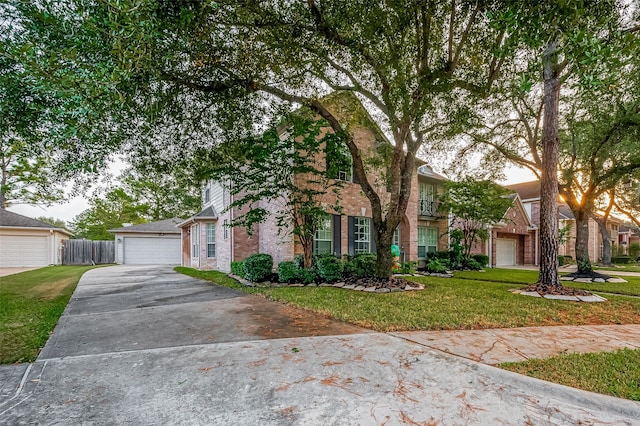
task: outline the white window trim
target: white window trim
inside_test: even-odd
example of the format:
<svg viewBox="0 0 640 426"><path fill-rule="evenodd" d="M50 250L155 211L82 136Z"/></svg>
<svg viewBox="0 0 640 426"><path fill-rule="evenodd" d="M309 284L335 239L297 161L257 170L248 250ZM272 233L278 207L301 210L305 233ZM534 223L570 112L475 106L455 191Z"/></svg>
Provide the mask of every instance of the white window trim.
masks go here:
<svg viewBox="0 0 640 426"><path fill-rule="evenodd" d="M366 217L354 217L354 254L367 253L371 253L371 219ZM366 249L359 249L358 246L360 244L366 244L367 248ZM367 229L365 232L358 232L357 230L361 228Z"/></svg>
<svg viewBox="0 0 640 426"><path fill-rule="evenodd" d="M216 256L216 249L215 228L216 224L214 223L208 223L206 227L207 233L207 258L215 258ZM213 245L213 256L209 256L209 246ZM213 241L210 241L210 230L214 231L213 232Z"/></svg>
<svg viewBox="0 0 640 426"><path fill-rule="evenodd" d="M330 241L330 249L329 253L333 253L334 242L333 241L333 223L332 218L329 214L323 219L324 225L328 225L328 227L318 227L314 236L314 241L313 252L317 254L317 242L325 242ZM329 238L319 238L319 232L328 232Z"/></svg>
<svg viewBox="0 0 640 426"><path fill-rule="evenodd" d="M199 224L193 224L191 227L191 257L194 258L199 258L200 244L200 235Z"/></svg>

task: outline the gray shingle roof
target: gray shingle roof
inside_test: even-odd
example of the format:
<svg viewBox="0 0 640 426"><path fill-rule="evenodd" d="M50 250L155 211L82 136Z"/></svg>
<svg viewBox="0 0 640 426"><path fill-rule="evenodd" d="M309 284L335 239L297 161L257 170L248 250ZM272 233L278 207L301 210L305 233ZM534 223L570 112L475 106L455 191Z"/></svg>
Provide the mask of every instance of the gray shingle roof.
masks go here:
<svg viewBox="0 0 640 426"><path fill-rule="evenodd" d="M540 198L540 180L525 182L522 183L506 185L506 187L518 193L521 199L524 200Z"/></svg>
<svg viewBox="0 0 640 426"><path fill-rule="evenodd" d="M210 219L214 219L218 217L218 216L213 207L214 206L209 206L203 210L192 217L202 219L205 219L203 218Z"/></svg>
<svg viewBox="0 0 640 426"><path fill-rule="evenodd" d="M0 226L5 227L30 228L53 229L70 234L70 232L65 229L54 226L48 223L44 222L3 209L0 209Z"/></svg>
<svg viewBox="0 0 640 426"><path fill-rule="evenodd" d="M169 234L169 233L180 234L180 229L176 226L185 220L178 218L172 218L164 220L118 228L108 230L109 232L116 233L160 233Z"/></svg>

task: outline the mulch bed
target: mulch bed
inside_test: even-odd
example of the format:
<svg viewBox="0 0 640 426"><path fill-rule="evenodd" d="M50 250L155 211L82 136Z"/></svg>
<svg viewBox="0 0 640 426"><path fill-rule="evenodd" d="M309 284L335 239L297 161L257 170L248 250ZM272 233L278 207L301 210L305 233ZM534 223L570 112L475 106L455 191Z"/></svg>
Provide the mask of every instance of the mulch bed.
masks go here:
<svg viewBox="0 0 640 426"><path fill-rule="evenodd" d="M522 289L522 291L527 292L538 292L541 296L548 295L578 296L589 296L593 294L588 291L584 290L561 286L557 288L549 288L548 286L537 283L536 284L532 284Z"/></svg>
<svg viewBox="0 0 640 426"><path fill-rule="evenodd" d="M596 279L598 278L606 280L611 278L609 275L601 274L597 272L593 271L589 271L591 272L585 273L574 272L566 275L567 277L578 278L587 278Z"/></svg>

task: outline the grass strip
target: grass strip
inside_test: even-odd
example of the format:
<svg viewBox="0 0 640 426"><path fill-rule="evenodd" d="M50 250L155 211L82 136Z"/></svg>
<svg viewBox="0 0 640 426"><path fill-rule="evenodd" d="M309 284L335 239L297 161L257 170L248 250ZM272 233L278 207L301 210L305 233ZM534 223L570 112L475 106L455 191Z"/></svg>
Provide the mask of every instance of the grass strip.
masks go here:
<svg viewBox="0 0 640 426"><path fill-rule="evenodd" d="M0 364L34 361L49 337L63 312L81 276L95 266L53 266L6 276L0 278Z"/></svg>
<svg viewBox="0 0 640 426"><path fill-rule="evenodd" d="M539 379L589 391L637 401L640 401L640 349L622 349L615 352L606 352L582 354L574 353L561 355L545 359L537 359L514 363L506 363L497 365L501 368Z"/></svg>
<svg viewBox="0 0 640 426"><path fill-rule="evenodd" d="M260 294L272 300L288 303L341 320L379 331L465 329L476 329L533 326L640 323L640 299L621 296L608 296L608 301L603 303L581 303L535 298L512 294L508 289L521 287L523 283L505 283L454 278L416 277L412 279L425 285L425 290L385 294L369 293L330 287L283 287L267 288L245 287L218 271L199 271L189 268L177 267L176 271L249 293Z"/></svg>

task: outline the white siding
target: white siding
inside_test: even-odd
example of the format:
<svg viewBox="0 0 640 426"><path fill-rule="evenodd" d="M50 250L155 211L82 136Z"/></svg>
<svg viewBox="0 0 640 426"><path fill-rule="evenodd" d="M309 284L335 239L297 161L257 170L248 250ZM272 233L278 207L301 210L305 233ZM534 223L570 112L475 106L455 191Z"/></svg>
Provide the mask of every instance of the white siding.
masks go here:
<svg viewBox="0 0 640 426"><path fill-rule="evenodd" d="M216 182L211 185L211 203L215 211L219 214L223 211L226 206L224 200L224 189L220 183Z"/></svg>

